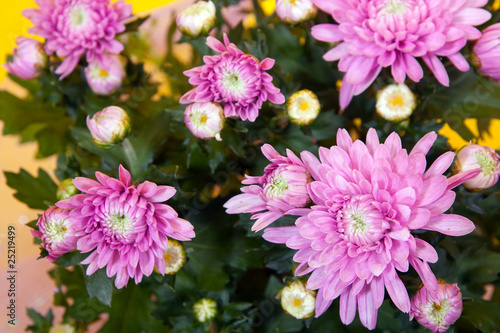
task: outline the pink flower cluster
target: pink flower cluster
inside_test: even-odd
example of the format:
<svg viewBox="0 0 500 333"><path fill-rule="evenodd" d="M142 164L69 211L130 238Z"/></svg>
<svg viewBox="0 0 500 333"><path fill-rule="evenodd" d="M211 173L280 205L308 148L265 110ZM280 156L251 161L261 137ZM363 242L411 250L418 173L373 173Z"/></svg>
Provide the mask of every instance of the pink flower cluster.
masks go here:
<svg viewBox="0 0 500 333"><path fill-rule="evenodd" d="M352 97L361 93L376 79L382 68L391 67L392 75L396 82L403 83L406 75L417 83L423 76L423 70L416 58L421 58L442 85L448 86L449 78L445 68L439 57L447 57L458 70L465 71L469 70L469 64L460 52L468 40L477 40L482 33L474 27L483 24L491 18L491 13L481 7L487 4L488 0L465 0L461 1L449 0L375 0L371 1L361 0L313 0L315 5L333 17L338 24L319 24L312 28L312 36L321 41L339 43L324 55L324 59L330 61L339 60L338 69L345 74L340 91L340 105L343 110L350 102Z"/></svg>
<svg viewBox="0 0 500 333"><path fill-rule="evenodd" d="M135 283L139 283L144 275L149 276L155 267L160 272L165 272L165 264L163 252L168 246L168 237L186 242L195 236L193 226L187 221L179 217L175 210L168 205L162 203L173 196L177 190L170 186L162 186L146 181L136 186L131 184L131 177L127 170L120 166L119 171L119 179L112 178L100 172L96 172L97 181L82 177L74 178L73 183L82 193L56 203L56 207L49 208L39 220L37 224L40 230L32 232L36 236L42 238L42 245L49 253L49 260L53 260L63 254L75 250L90 254L81 264L88 264L87 275L93 274L97 269L106 267L106 273L110 278L116 275L115 286L120 289L127 285L129 278L134 278Z"/></svg>
<svg viewBox="0 0 500 333"><path fill-rule="evenodd" d="M264 155L272 162L261 177L247 177L242 183L250 185L242 189L243 193L229 200L225 205L228 213L259 213L252 216L256 221L252 230L260 230L284 214L299 216L293 226L269 227L264 230L263 238L271 242L282 244L297 251L293 259L299 264L295 272L297 276L310 274L306 289L317 290L316 316L321 316L336 298L340 298L340 316L343 323L352 323L357 310L362 324L369 329L375 328L378 309L381 305L386 291L396 306L403 312L410 312L410 299L398 272L407 272L410 266L419 274L428 292L437 293L438 283L428 264L438 261L437 251L429 244L411 233L417 229L430 230L453 236L465 235L475 229L474 224L466 218L455 214L445 214L455 200L453 188L477 175L481 169L469 170L448 178L443 174L453 162L454 152L448 152L442 155L427 169L425 156L438 136L433 132L425 135L409 153L404 149L399 136L394 132L381 144L374 128L369 130L366 142L352 141L346 130L340 129L337 134L337 145L330 148L319 148L319 159L306 150L298 158L289 150L285 158L268 145L263 146Z"/></svg>
<svg viewBox="0 0 500 333"><path fill-rule="evenodd" d="M23 15L29 19L35 25L28 31L46 39L45 50L48 55L55 54L64 59L60 66L54 72L61 75L60 80L70 74L77 65L81 57L85 54L88 64L97 61L102 68L108 70L110 65L108 63L110 55L119 54L123 49L123 45L114 37L125 30L124 20L132 15L131 6L120 0L110 5L110 0L37 0L40 9L31 8L23 11Z"/></svg>

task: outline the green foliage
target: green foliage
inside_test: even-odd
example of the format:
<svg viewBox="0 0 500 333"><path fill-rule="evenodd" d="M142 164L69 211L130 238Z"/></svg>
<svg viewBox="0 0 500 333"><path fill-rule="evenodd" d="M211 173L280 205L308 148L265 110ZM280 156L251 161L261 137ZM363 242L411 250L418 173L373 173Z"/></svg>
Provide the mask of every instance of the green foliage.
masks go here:
<svg viewBox="0 0 500 333"><path fill-rule="evenodd" d="M16 190L15 197L22 202L23 202L31 208L44 210L57 201L56 192L57 186L47 173L42 169L38 169L38 177L34 177L22 168L19 173L6 172L4 173L7 180L7 185Z"/></svg>
<svg viewBox="0 0 500 333"><path fill-rule="evenodd" d="M54 317L52 312L53 311L49 309L46 315L44 316L34 310L30 308L27 311L28 316L29 316L33 323L32 325L28 326L28 328L31 332L36 333L48 333L52 324Z"/></svg>

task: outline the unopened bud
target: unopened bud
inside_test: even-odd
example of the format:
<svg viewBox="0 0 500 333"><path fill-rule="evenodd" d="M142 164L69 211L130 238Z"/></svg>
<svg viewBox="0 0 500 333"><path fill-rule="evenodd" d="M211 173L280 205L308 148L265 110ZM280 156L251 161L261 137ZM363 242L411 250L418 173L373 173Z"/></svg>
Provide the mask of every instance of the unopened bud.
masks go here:
<svg viewBox="0 0 500 333"><path fill-rule="evenodd" d="M98 112L92 117L94 118L87 117L87 126L90 131L94 141L97 145L103 148L108 148L115 144L121 143L130 132L130 120L128 115L122 108L115 106L109 106Z"/></svg>

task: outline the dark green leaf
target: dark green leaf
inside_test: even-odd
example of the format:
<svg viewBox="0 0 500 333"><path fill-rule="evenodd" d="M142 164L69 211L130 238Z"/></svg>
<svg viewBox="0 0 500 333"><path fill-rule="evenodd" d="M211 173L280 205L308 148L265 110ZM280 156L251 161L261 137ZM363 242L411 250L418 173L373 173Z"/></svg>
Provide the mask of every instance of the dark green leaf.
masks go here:
<svg viewBox="0 0 500 333"><path fill-rule="evenodd" d="M58 201L56 195L57 186L47 173L41 169L38 170L38 177L35 178L22 168L19 173L5 172L8 186L16 190L15 197L26 204L31 208L44 210Z"/></svg>
<svg viewBox="0 0 500 333"><path fill-rule="evenodd" d="M131 333L144 332L153 333L166 331L166 327L158 320L154 318L151 314L154 308L154 304L151 300L151 291L138 285L129 284L129 286L121 290L114 295L109 314L109 319L99 332L102 333Z"/></svg>
<svg viewBox="0 0 500 333"><path fill-rule="evenodd" d="M94 273L86 278L87 291L90 297L95 297L105 305L111 306L111 302L112 298L113 290L112 280L106 275L106 269L102 268L104 269L99 269Z"/></svg>

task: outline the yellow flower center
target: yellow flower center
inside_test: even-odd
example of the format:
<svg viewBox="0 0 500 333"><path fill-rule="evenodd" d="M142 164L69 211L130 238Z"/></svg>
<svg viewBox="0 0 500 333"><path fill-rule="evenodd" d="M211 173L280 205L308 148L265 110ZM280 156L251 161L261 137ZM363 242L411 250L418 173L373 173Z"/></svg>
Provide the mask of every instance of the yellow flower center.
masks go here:
<svg viewBox="0 0 500 333"><path fill-rule="evenodd" d="M403 106L403 98L400 96L395 96L397 97L393 98L391 102L390 102L394 107L399 106Z"/></svg>
<svg viewBox="0 0 500 333"><path fill-rule="evenodd" d="M207 122L208 118L205 114L201 117L200 121L203 125L204 124Z"/></svg>
<svg viewBox="0 0 500 333"><path fill-rule="evenodd" d="M102 69L100 69L99 74L99 76L104 77L108 76L108 72L106 70Z"/></svg>
<svg viewBox="0 0 500 333"><path fill-rule="evenodd" d="M303 111L306 111L308 109L309 105L307 101L303 101L300 105L300 109Z"/></svg>
<svg viewBox="0 0 500 333"><path fill-rule="evenodd" d="M295 298L293 302L293 305L296 306L300 306L302 304L302 300L301 299Z"/></svg>

